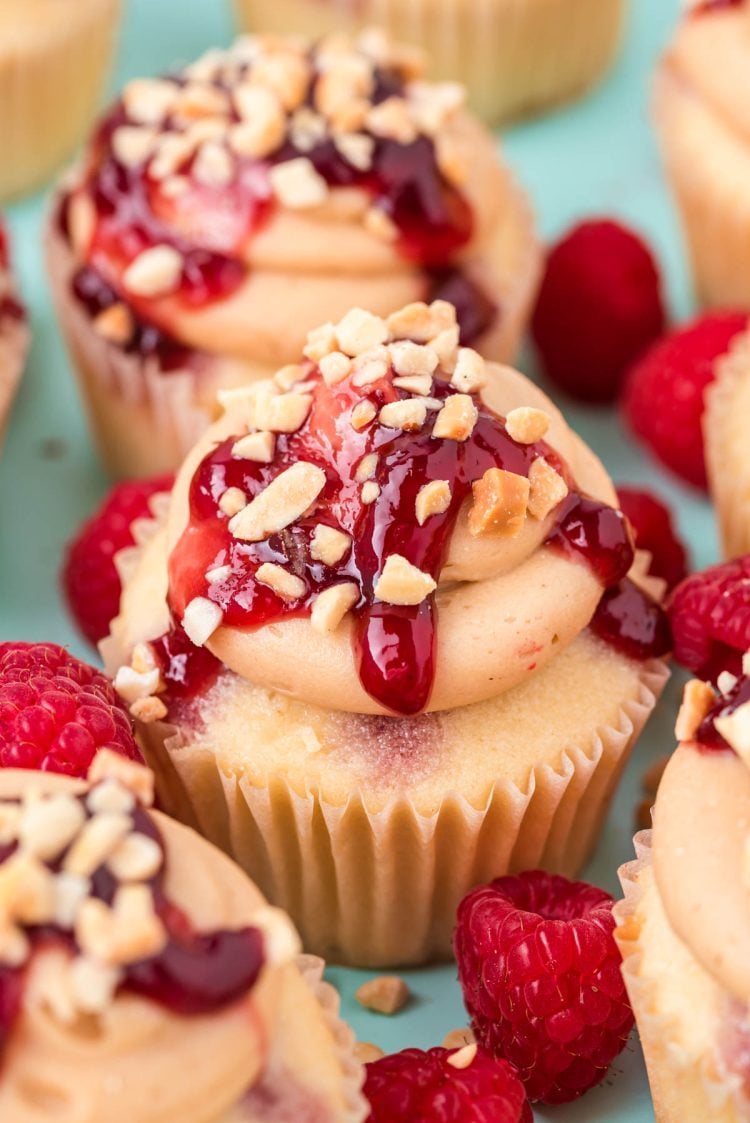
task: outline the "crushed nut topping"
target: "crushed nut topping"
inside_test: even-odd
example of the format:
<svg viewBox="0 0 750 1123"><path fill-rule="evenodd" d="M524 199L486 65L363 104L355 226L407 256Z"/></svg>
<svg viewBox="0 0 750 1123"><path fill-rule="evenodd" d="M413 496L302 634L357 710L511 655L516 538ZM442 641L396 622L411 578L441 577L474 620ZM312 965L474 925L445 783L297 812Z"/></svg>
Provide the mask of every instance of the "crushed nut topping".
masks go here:
<svg viewBox="0 0 750 1123"><path fill-rule="evenodd" d="M701 723L715 703L715 695L710 685L699 680L691 680L685 686L681 705L675 725L675 735L678 741L689 741L694 738Z"/></svg>
<svg viewBox="0 0 750 1123"><path fill-rule="evenodd" d="M374 419L377 414L377 409L373 402L367 400L363 400L358 403L352 411L351 418L352 427L359 431L365 428Z"/></svg>
<svg viewBox="0 0 750 1123"><path fill-rule="evenodd" d="M368 480L363 485L361 491L361 500L364 505L369 505L375 502L381 493L381 489L379 484L372 480Z"/></svg>
<svg viewBox="0 0 750 1123"><path fill-rule="evenodd" d="M375 595L379 600L396 605L418 605L437 588L437 584L431 576L410 563L406 558L398 554L391 554L386 560L383 570L375 585Z"/></svg>
<svg viewBox="0 0 750 1123"><path fill-rule="evenodd" d="M247 503L247 498L244 492L240 488L234 487L226 489L219 500L219 509L230 518L243 510Z"/></svg>
<svg viewBox="0 0 750 1123"><path fill-rule="evenodd" d="M473 400L468 394L458 393L447 398L443 407L440 411L433 427L433 437L458 441L466 441L472 433L478 417L478 412Z"/></svg>
<svg viewBox="0 0 750 1123"><path fill-rule="evenodd" d="M349 311L334 329L340 349L347 355L351 357L356 357L388 341L390 333L386 321L362 309L356 308Z"/></svg>
<svg viewBox="0 0 750 1123"><path fill-rule="evenodd" d="M486 383L486 372L484 359L475 351L470 348L463 347L458 349L455 365L450 383L462 393L467 394L479 391Z"/></svg>
<svg viewBox="0 0 750 1123"><path fill-rule="evenodd" d="M188 603L183 614L182 625L185 632L192 643L198 647L203 647L221 624L223 619L221 608L217 604L205 597L196 597Z"/></svg>
<svg viewBox="0 0 750 1123"><path fill-rule="evenodd" d="M290 601L300 599L307 592L307 587L304 581L282 566L275 563L266 562L259 567L256 573L258 582L271 588L275 594L283 600Z"/></svg>
<svg viewBox="0 0 750 1123"><path fill-rule="evenodd" d="M746 761L750 755L750 702L746 702L730 713L716 717L714 724L718 732L740 757Z"/></svg>
<svg viewBox="0 0 750 1123"><path fill-rule="evenodd" d="M382 975L367 981L358 988L355 995L358 1002L365 1008L384 1015L391 1016L397 1013L405 1007L411 998L411 992L405 981L399 976Z"/></svg>
<svg viewBox="0 0 750 1123"><path fill-rule="evenodd" d="M229 529L235 537L245 541L254 542L261 541L282 530L301 517L319 496L326 484L325 471L314 465L301 460L284 471L230 520Z"/></svg>
<svg viewBox="0 0 750 1123"><path fill-rule="evenodd" d="M122 278L125 288L134 295L151 298L170 294L175 291L181 280L183 268L183 259L178 251L167 245L156 245L140 253L124 271Z"/></svg>
<svg viewBox="0 0 750 1123"><path fill-rule="evenodd" d="M134 322L133 317L127 305L121 302L116 302L98 313L92 323L95 332L107 341L121 346L126 344L132 339L134 328Z"/></svg>
<svg viewBox="0 0 750 1123"><path fill-rule="evenodd" d="M276 437L273 432L265 430L251 433L235 442L232 449L233 455L245 459L261 463L271 463L274 458Z"/></svg>
<svg viewBox="0 0 750 1123"><path fill-rule="evenodd" d="M549 429L550 419L548 414L541 410L531 407L519 407L509 411L506 420L506 430L511 438L515 441L522 444L533 444L541 440Z"/></svg>
<svg viewBox="0 0 750 1123"><path fill-rule="evenodd" d="M476 1057L478 1050L478 1046L475 1041L464 1046L447 1058L447 1063L458 1070L462 1070L468 1068L472 1064Z"/></svg>
<svg viewBox="0 0 750 1123"><path fill-rule="evenodd" d="M360 599L360 593L358 585L352 582L346 582L333 585L325 589L316 597L311 610L311 625L317 631L323 634L329 634L333 633L350 610Z"/></svg>
<svg viewBox="0 0 750 1123"><path fill-rule="evenodd" d="M390 402L382 407L379 414L380 424L387 427L407 431L418 431L425 424L427 413L427 408L424 402L415 398Z"/></svg>
<svg viewBox="0 0 750 1123"><path fill-rule="evenodd" d="M545 458L539 457L532 463L529 473L529 483L530 487L528 503L528 512L534 518L541 521L568 495L569 489L563 478L548 462Z"/></svg>
<svg viewBox="0 0 750 1123"><path fill-rule="evenodd" d="M320 524L315 528L311 541L311 555L313 559L319 561L328 566L333 566L343 559L351 547L351 539L349 535L335 528Z"/></svg>
<svg viewBox="0 0 750 1123"><path fill-rule="evenodd" d="M530 493L529 479L512 472L497 468L489 468L480 479L472 483L473 501L468 518L469 531L473 536L516 537L523 530Z"/></svg>
<svg viewBox="0 0 750 1123"><path fill-rule="evenodd" d="M319 206L326 201L329 189L325 179L318 173L310 160L306 157L298 157L276 165L269 170L269 180L274 193L281 204L290 209L307 209Z"/></svg>
<svg viewBox="0 0 750 1123"><path fill-rule="evenodd" d="M417 522L421 527L432 516L443 513L449 508L451 500L451 489L447 480L434 480L421 487L417 495L415 506Z"/></svg>

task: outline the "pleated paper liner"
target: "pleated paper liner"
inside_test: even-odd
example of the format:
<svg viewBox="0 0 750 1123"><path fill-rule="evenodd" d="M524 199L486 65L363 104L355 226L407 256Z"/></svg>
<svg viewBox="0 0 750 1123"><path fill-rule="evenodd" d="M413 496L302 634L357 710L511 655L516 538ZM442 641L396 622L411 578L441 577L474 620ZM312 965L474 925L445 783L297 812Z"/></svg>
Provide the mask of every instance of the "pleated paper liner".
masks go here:
<svg viewBox="0 0 750 1123"><path fill-rule="evenodd" d="M260 1082L222 1123L299 1123L308 1119L336 1123L360 1123L368 1117L369 1109L362 1093L364 1072L354 1053L355 1038L350 1028L340 1017L340 1000L337 991L323 979L324 962L316 957L305 955L298 958L296 967L288 968L283 985L279 1018L268 1064Z"/></svg>
<svg viewBox="0 0 750 1123"><path fill-rule="evenodd" d="M0 323L0 450L1 450L10 412L21 380L30 341L30 333L25 321L7 318Z"/></svg>
<svg viewBox="0 0 750 1123"><path fill-rule="evenodd" d="M653 114L668 180L678 206L690 260L696 294L702 305L721 308L750 308L750 193L745 189L750 177L750 144L702 100L701 95L663 65L657 76L654 93Z"/></svg>
<svg viewBox="0 0 750 1123"><path fill-rule="evenodd" d="M625 0L453 0L277 0L235 0L239 21L245 30L316 37L337 30L378 26L385 29L394 41L411 43L425 49L430 65L430 77L461 81L468 86L472 107L484 119L493 125L543 110L583 93L600 79L611 64L621 39L626 7Z"/></svg>
<svg viewBox="0 0 750 1123"><path fill-rule="evenodd" d="M750 1105L741 1090L741 1079L722 1070L717 1055L704 1054L699 1061L680 1044L678 1028L668 1013L659 1009L657 995L659 980L649 977L644 970L644 957L640 939L643 921L644 896L654 887L650 830L635 836L636 860L621 867L619 874L625 897L614 907L617 923L616 938L623 957L623 974L634 1014L647 1066L657 1123L741 1123L749 1117ZM678 973L696 965L689 951L670 930L671 969ZM707 1014L697 1002L693 1015L699 1019ZM654 897L648 904L652 910L659 897ZM661 923L668 928L668 922L662 912Z"/></svg>
<svg viewBox="0 0 750 1123"><path fill-rule="evenodd" d="M577 874L592 850L622 768L669 675L662 660L632 664L584 633L546 668L497 702L499 739L503 728L518 727L525 713L530 723L551 701L558 677L558 695L574 688L587 701L579 735L558 744L555 737L517 774L499 775L483 800L472 804L461 791L460 774L435 806L417 806L406 790L375 802L372 795L355 784L345 800L333 801L316 785L293 785L282 762L260 779L222 766L222 744L211 744L209 728L191 742L191 729L160 721L139 727L143 749L156 774L160 801L167 811L193 825L237 860L270 899L290 912L307 949L333 960L371 967L448 959L457 903L473 886L508 872L540 866L569 875ZM158 532L158 522L143 521L134 528L139 545L117 556L124 582L129 582L147 542ZM110 672L128 658L122 621L116 620L102 651ZM268 694L227 672L214 689L257 691L259 699ZM440 718L453 723L452 740L460 742L469 707ZM609 699L614 660L625 675L622 698ZM346 715L341 716L337 744L346 743ZM248 734L248 758L252 760L252 733ZM222 708L233 704L232 697L220 699ZM279 705L297 705L278 696ZM537 748L530 725L529 744ZM600 683L591 676L598 667Z"/></svg>
<svg viewBox="0 0 750 1123"><path fill-rule="evenodd" d="M129 478L162 474L178 466L217 414L216 393L219 388L234 386L272 375L276 367L195 351L189 366L164 372L156 358L129 353L96 333L86 308L74 297L70 284L79 264L62 234L55 218L57 206L53 206L46 236L47 263L53 299L78 379L90 426L102 460L113 476ZM532 311L541 268L541 249L535 234L533 213L527 197L507 169L509 204L485 252L471 271L477 281L496 296L501 311L494 325L476 345L486 357L504 362L513 360ZM288 361L298 361L299 355L289 355Z"/></svg>
<svg viewBox="0 0 750 1123"><path fill-rule="evenodd" d="M704 420L705 453L711 493L716 507L724 556L732 559L750 551L750 332L735 339L731 351L716 364L716 380L707 390Z"/></svg>
<svg viewBox="0 0 750 1123"><path fill-rule="evenodd" d="M41 17L34 28L19 38L12 34L9 43L0 42L0 136L2 140L2 159L0 163L0 199L8 199L39 186L68 158L93 118L104 86L114 50L122 0L73 0L63 5L64 19L54 18L50 26ZM28 0L30 8L45 8ZM28 16L24 15L20 17L22 28Z"/></svg>

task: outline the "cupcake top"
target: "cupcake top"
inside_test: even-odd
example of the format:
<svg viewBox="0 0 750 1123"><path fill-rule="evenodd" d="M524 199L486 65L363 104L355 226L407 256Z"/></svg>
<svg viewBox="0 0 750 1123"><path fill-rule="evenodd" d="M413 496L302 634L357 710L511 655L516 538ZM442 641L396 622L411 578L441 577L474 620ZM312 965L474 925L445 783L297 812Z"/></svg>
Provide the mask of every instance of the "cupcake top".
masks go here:
<svg viewBox="0 0 750 1123"><path fill-rule="evenodd" d="M104 751L95 761L87 784L51 774L5 771L0 778L0 1115L17 1123L39 1118L45 1104L61 1105L71 1123L105 1117L113 1123L222 1120L259 1078L267 1058L273 1030L278 972L297 952L296 936L284 915L266 905L257 890L231 862L192 832L150 809L153 776L144 768Z"/></svg>
<svg viewBox="0 0 750 1123"><path fill-rule="evenodd" d="M186 649L196 654L191 665L198 684L221 664L254 683L338 711L404 715L452 708L498 695L528 677L589 626L634 659L664 653L669 645L660 609L627 578L634 556L629 531L603 468L544 395L516 371L486 363L474 350L461 347L454 309L443 302L410 305L385 320L359 309L311 333L304 360L268 380L221 395L227 413L201 440L178 475L170 509L168 574L155 579L157 588L168 585L164 610L154 616L154 598L126 591L123 611L149 619L150 653L136 652L139 668L123 668L118 678L147 673L157 711L187 686Z"/></svg>
<svg viewBox="0 0 750 1123"><path fill-rule="evenodd" d="M183 70L163 78L131 81L94 136L60 213L63 228L85 270L75 278L77 295L88 304L99 333L117 344L158 351L165 364L178 366L185 356L172 352L158 330L190 347L244 354L247 332L236 321L251 304L254 271L369 274L386 277L425 270L425 290L447 288L462 305L465 342L485 331L496 309L455 266L493 231L508 188L500 181L493 139L463 110L464 92L460 85L426 83L414 49L392 46L378 33L366 33L356 40L334 35L312 47L294 39L242 38L226 51L213 50Z"/></svg>
<svg viewBox="0 0 750 1123"><path fill-rule="evenodd" d="M676 728L680 745L668 764L660 785L654 815L653 846L654 866L661 899L673 929L722 988L746 1005L750 998L750 656L746 656L739 677L723 671L716 686L695 680L687 684Z"/></svg>

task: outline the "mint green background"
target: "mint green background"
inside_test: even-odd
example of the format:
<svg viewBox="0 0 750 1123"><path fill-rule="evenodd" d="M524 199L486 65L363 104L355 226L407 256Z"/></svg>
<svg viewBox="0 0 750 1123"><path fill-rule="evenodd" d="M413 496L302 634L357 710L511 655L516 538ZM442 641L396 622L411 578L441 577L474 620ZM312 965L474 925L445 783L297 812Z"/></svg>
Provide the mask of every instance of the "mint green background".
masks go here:
<svg viewBox="0 0 750 1123"><path fill-rule="evenodd" d="M66 642L79 654L90 657L67 622L57 589L56 574L63 545L104 491L106 483L89 444L73 382L50 305L39 242L46 199L41 196L8 208L18 270L31 313L35 340L0 468L0 637ZM663 183L648 120L648 86L654 62L676 18L680 0L635 0L625 48L612 77L585 102L509 131L504 148L535 199L543 235L553 237L580 215L616 214L640 227L654 246L666 271L671 307L676 318L684 318L691 309L690 290L676 220ZM227 42L231 34L230 12L221 0L130 0L114 88L132 76L155 73L192 58L210 45ZM453 968L408 973L416 997L411 1007L392 1020L361 1012L352 997L363 973L331 970L344 998L344 1006L360 1037L390 1049L438 1044L448 1030L466 1024ZM570 420L602 457L616 480L656 484L676 506L681 529L689 540L697 567L717 559L713 521L708 504L666 477L626 437L614 412L568 407ZM589 877L615 892L617 865L631 856L632 815L640 774L648 761L671 748L676 691L674 683L651 723L626 774ZM649 1123L653 1116L639 1048L634 1040L604 1086L568 1108L537 1112L536 1119L573 1123L605 1119L615 1123Z"/></svg>

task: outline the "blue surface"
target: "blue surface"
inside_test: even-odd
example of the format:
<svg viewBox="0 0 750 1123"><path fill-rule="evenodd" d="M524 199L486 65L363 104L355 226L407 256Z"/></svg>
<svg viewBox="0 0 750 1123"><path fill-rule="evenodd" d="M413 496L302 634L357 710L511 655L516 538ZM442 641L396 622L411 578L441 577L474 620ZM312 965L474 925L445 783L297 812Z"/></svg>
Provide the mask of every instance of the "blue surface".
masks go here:
<svg viewBox="0 0 750 1123"><path fill-rule="evenodd" d="M32 315L35 344L0 468L0 638L55 640L90 658L71 629L58 594L56 574L63 545L106 488L106 482L91 450L74 385L49 302L39 241L46 199L39 196L9 209L18 272ZM680 0L635 0L625 49L611 78L587 101L508 132L504 149L534 197L543 234L552 238L579 216L601 213L619 215L641 229L654 245L665 268L673 316L681 320L691 311L691 297L676 219L665 190L648 121L648 88L654 62L676 19ZM175 63L191 59L208 46L227 42L232 31L228 8L217 0L130 0L114 88L130 77L163 71ZM453 968L408 973L416 1001L393 1020L362 1012L352 998L364 974L340 969L330 972L344 996L344 1006L360 1037L389 1049L437 1044L448 1030L466 1024ZM666 477L628 441L613 411L581 409L560 401L572 423L602 457L616 481L654 483L672 502L698 567L716 559L716 538L709 505ZM641 770L650 759L671 749L676 691L674 683L650 724L624 779L589 876L615 892L617 865L631 857L632 816ZM536 1114L536 1119L581 1123L605 1118L612 1123L649 1123L653 1116L639 1048L635 1041L623 1055L607 1083L574 1106Z"/></svg>

